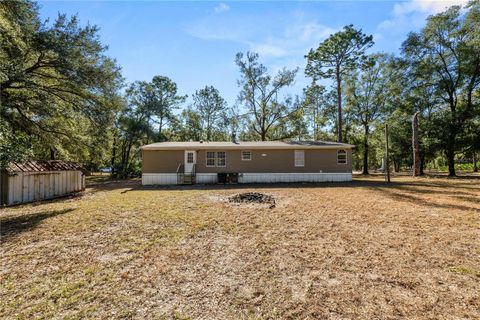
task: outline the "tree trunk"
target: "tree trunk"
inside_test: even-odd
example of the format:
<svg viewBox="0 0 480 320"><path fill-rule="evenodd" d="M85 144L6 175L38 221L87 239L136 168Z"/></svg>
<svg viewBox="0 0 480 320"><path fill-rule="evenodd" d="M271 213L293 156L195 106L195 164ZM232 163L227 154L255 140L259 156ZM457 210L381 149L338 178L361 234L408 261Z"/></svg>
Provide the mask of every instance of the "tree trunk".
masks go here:
<svg viewBox="0 0 480 320"><path fill-rule="evenodd" d="M126 147L126 143L125 141L122 145L121 150L121 159L119 169L119 175L122 176L124 175L125 169Z"/></svg>
<svg viewBox="0 0 480 320"><path fill-rule="evenodd" d="M363 167L363 174L367 175L369 174L368 167L368 157L369 147L368 143L369 127L370 126L366 125L364 127L365 130L364 135L364 148Z"/></svg>
<svg viewBox="0 0 480 320"><path fill-rule="evenodd" d="M337 140L340 144L343 141L342 136L342 105L341 86L340 66L338 65L337 65L336 70L337 93L337 101L338 105L337 116Z"/></svg>
<svg viewBox="0 0 480 320"><path fill-rule="evenodd" d="M208 115L207 120L207 131L206 129L207 133L206 140L209 141L211 140L211 127L210 118Z"/></svg>
<svg viewBox="0 0 480 320"><path fill-rule="evenodd" d="M449 146L446 153L448 166L449 176L456 176L455 167L454 157L454 153L453 149Z"/></svg>
<svg viewBox="0 0 480 320"><path fill-rule="evenodd" d="M473 151L473 172L478 172L477 159L476 155L476 151Z"/></svg>
<svg viewBox="0 0 480 320"><path fill-rule="evenodd" d="M124 174L123 172L125 179L127 176L128 168L130 160L130 155L133 142L131 141L130 140L127 150L125 159L124 170Z"/></svg>
<svg viewBox="0 0 480 320"><path fill-rule="evenodd" d="M456 176L455 167L455 142L454 144L455 139L452 132L451 134L450 132L450 136L448 140L448 144L446 152L447 159L448 165L449 176Z"/></svg>
<svg viewBox="0 0 480 320"><path fill-rule="evenodd" d="M401 164L401 159L399 158L394 158L394 171L395 173L399 173L400 172Z"/></svg>
<svg viewBox="0 0 480 320"><path fill-rule="evenodd" d="M267 140L266 137L266 131L262 130L261 137L261 141L266 141Z"/></svg>
<svg viewBox="0 0 480 320"><path fill-rule="evenodd" d="M55 160L55 150L52 148L50 148L50 160Z"/></svg>
<svg viewBox="0 0 480 320"><path fill-rule="evenodd" d="M265 124L265 117L263 114L260 123L261 135L261 139L262 141L266 141L267 140L266 136L267 134L267 130Z"/></svg>
<svg viewBox="0 0 480 320"><path fill-rule="evenodd" d="M446 153L447 159L448 164L449 176L456 176L455 167L455 149L457 132L456 123L457 125L456 102L452 95L450 95L450 108L451 114L450 118L449 133L448 137Z"/></svg>
<svg viewBox="0 0 480 320"><path fill-rule="evenodd" d="M419 173L422 177L424 175L425 159L425 154L423 153L421 153L420 160L420 169Z"/></svg>
<svg viewBox="0 0 480 320"><path fill-rule="evenodd" d="M417 111L414 115L412 121L412 142L413 156L413 160L412 173L414 177L420 175L421 173L420 148L419 150L419 146L418 127L418 116L420 112Z"/></svg>
<svg viewBox="0 0 480 320"><path fill-rule="evenodd" d="M160 117L159 121L158 138L160 142L163 142L164 138L163 140L162 130L163 132L163 117Z"/></svg>
<svg viewBox="0 0 480 320"><path fill-rule="evenodd" d="M115 167L116 149L116 137L114 134L113 143L112 153L111 162L111 175L113 176L115 173Z"/></svg>

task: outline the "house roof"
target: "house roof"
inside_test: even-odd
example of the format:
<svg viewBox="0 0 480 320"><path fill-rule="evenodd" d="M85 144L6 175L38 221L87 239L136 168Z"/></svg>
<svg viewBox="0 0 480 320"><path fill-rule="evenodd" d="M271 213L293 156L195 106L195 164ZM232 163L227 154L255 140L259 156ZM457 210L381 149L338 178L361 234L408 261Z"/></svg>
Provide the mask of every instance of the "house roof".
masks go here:
<svg viewBox="0 0 480 320"><path fill-rule="evenodd" d="M84 170L78 163L66 161L58 160L32 160L27 162L21 163L16 163L14 162L9 164L6 169L8 173L23 172L31 172L54 171L75 171L79 170L84 171Z"/></svg>
<svg viewBox="0 0 480 320"><path fill-rule="evenodd" d="M193 142L165 142L149 144L142 147L143 150L185 150L189 149L196 150L223 149L227 150L250 149L262 150L263 149L350 149L354 147L354 145L341 143L321 141L240 141L235 143L233 142L206 142L197 141Z"/></svg>

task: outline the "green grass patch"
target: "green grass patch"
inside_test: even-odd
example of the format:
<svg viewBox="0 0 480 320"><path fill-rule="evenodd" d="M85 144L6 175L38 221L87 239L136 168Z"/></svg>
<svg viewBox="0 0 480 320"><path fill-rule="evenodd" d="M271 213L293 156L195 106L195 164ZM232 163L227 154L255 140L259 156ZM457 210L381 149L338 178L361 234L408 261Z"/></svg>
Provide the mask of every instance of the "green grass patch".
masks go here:
<svg viewBox="0 0 480 320"><path fill-rule="evenodd" d="M473 268L469 268L464 266L455 266L449 268L448 271L454 273L469 275L474 275L478 277L480 277L480 269Z"/></svg>

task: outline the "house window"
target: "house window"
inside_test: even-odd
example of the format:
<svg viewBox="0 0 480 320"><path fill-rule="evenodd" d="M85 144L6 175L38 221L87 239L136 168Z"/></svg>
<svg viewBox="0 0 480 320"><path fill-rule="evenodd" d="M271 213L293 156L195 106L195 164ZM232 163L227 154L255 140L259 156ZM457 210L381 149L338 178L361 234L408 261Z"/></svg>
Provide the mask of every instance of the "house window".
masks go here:
<svg viewBox="0 0 480 320"><path fill-rule="evenodd" d="M206 166L209 167L214 167L215 165L215 152L206 152Z"/></svg>
<svg viewBox="0 0 480 320"><path fill-rule="evenodd" d="M337 153L337 164L347 164L347 154L345 150L338 150Z"/></svg>
<svg viewBox="0 0 480 320"><path fill-rule="evenodd" d="M295 167L304 167L305 163L304 155L304 151L302 150L295 150L294 155L294 161Z"/></svg>
<svg viewBox="0 0 480 320"><path fill-rule="evenodd" d="M194 160L194 157L193 152L188 152L187 155L187 163L189 164L193 164Z"/></svg>
<svg viewBox="0 0 480 320"><path fill-rule="evenodd" d="M225 167L226 165L226 153L224 152L216 152L217 158L217 166L220 167Z"/></svg>
<svg viewBox="0 0 480 320"><path fill-rule="evenodd" d="M206 152L206 166L209 167L216 167L214 166L221 167L225 167L226 165L226 152L220 151L222 152L216 152L210 151L212 152Z"/></svg>
<svg viewBox="0 0 480 320"><path fill-rule="evenodd" d="M241 158L243 161L247 161L251 160L252 154L251 156L251 151L242 151L241 156Z"/></svg>

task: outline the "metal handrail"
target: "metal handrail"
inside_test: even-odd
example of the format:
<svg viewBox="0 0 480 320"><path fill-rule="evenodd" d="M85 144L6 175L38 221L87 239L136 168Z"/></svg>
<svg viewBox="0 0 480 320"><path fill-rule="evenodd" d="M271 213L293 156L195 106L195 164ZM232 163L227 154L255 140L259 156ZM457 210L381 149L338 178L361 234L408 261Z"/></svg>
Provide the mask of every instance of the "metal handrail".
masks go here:
<svg viewBox="0 0 480 320"><path fill-rule="evenodd" d="M190 181L193 183L195 182L196 174L196 164L193 164L192 169L190 173L185 173L183 169L184 168L184 164L180 163L177 168L177 172L176 170L177 176L177 184L180 184L184 183L185 176L186 177L190 177Z"/></svg>
<svg viewBox="0 0 480 320"><path fill-rule="evenodd" d="M181 163L180 163L177 168L176 175L177 173L177 184L181 184L183 181L183 177L184 173L181 171L183 171L182 168L183 164Z"/></svg>
<svg viewBox="0 0 480 320"><path fill-rule="evenodd" d="M191 179L192 183L195 183L196 177L196 164L193 164L191 174Z"/></svg>
<svg viewBox="0 0 480 320"><path fill-rule="evenodd" d="M183 165L182 163L178 163L180 164L178 165L176 173L179 174Z"/></svg>

